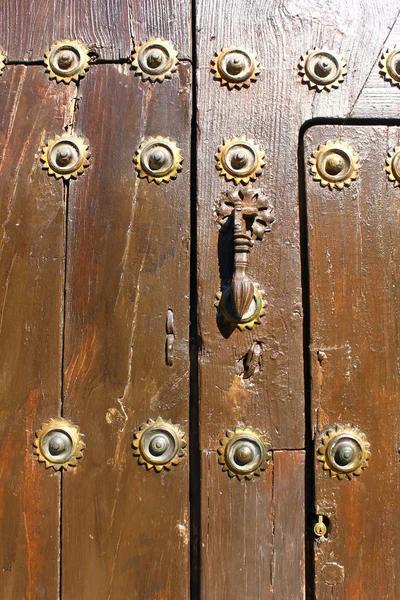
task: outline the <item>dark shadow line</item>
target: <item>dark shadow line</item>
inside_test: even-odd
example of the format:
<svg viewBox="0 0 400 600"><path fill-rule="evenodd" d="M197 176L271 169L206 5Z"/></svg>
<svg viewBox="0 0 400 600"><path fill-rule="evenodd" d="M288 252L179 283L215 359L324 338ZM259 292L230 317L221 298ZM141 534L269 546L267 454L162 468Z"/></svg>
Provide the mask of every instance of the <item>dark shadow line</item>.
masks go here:
<svg viewBox="0 0 400 600"><path fill-rule="evenodd" d="M191 25L193 66L192 73L192 99L190 185L191 211L190 222L191 239L190 262L190 387L189 428L190 432L189 449L190 458L189 469L190 535L190 600L200 600L201 522L201 464L199 418L198 367L199 338L198 333L197 265L197 92L196 69L196 0L192 0L192 12Z"/></svg>
<svg viewBox="0 0 400 600"><path fill-rule="evenodd" d="M311 526L311 515L315 514L315 485L314 462L314 446L312 430L311 368L310 359L310 294L308 248L308 237L307 204L305 184L305 177L304 148L303 137L306 130L310 125L301 128L299 140L298 151L299 197L300 237L301 269L303 316L303 350L304 372L305 406L305 448L306 452L305 461L305 559L306 600L315 600L315 594L314 538Z"/></svg>

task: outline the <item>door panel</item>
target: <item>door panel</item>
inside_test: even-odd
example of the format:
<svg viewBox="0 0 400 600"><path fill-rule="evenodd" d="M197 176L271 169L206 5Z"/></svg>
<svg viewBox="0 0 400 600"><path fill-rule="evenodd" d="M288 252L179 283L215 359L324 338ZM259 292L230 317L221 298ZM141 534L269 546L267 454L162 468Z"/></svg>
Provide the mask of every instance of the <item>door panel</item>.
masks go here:
<svg viewBox="0 0 400 600"><path fill-rule="evenodd" d="M0 456L1 467L0 508L2 539L0 546L0 585L2 598L57 598L59 586L59 477L46 472L33 453L33 435L48 418L58 413L61 402L62 334L65 234L65 202L63 184L51 180L41 168L39 159L44 141L67 125L72 102L71 89L62 89L58 95L52 94L52 85L41 67L18 66L6 71L0 81L1 124L0 199L1 241L0 264L0 349L1 353L0 382L1 387Z"/></svg>
<svg viewBox="0 0 400 600"><path fill-rule="evenodd" d="M398 127L316 126L305 133L306 181L310 277L312 394L312 407L317 457L327 428L337 425L355 427L364 433L370 445L371 456L361 474L340 480L323 469L323 463L317 459L315 467L317 514L325 515L331 520L327 535L315 542L316 596L320 598L355 599L392 599L400 596L398 573L400 565L398 551L400 513L397 499L399 486L399 402L400 382L398 369L399 345L399 300L398 295L399 261L399 191L384 173L388 151L400 143ZM347 143L359 157L359 177L342 190L324 188L310 176L308 160L317 147L330 140ZM322 449L329 461L328 450Z"/></svg>
<svg viewBox="0 0 400 600"><path fill-rule="evenodd" d="M75 125L77 133L86 137L92 149L93 160L84 177L70 187L69 206L66 297L64 415L80 425L86 441L85 457L76 472L63 477L63 597L132 598L188 598L189 553L188 457L168 471L147 471L133 455L132 436L143 423L160 416L179 424L188 439L189 360L188 332L189 320L189 179L190 67L182 64L172 80L155 87L136 78L128 65L97 66L80 88L81 99ZM184 168L175 181L158 185L136 177L134 161L135 152L142 140L152 136L168 137L175 140L184 158ZM166 321L169 308L173 311L175 335L173 365L166 364ZM81 568L77 568L76 555L86 556Z"/></svg>

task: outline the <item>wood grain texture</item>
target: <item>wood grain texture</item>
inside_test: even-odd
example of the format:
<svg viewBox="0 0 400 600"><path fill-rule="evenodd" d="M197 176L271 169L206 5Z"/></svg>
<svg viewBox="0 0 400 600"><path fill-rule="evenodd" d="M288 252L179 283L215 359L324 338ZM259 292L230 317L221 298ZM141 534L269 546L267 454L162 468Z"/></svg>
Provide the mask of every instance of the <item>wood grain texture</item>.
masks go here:
<svg viewBox="0 0 400 600"><path fill-rule="evenodd" d="M185 0L96 0L89 2L78 0L39 0L34 4L28 4L26 0L5 0L2 4L2 17L0 21L0 47L11 60L39 60L52 44L61 39L78 39L97 52L102 59L112 60L130 57L133 45L152 37L160 37L171 40L178 49L181 57L191 56L190 3Z"/></svg>
<svg viewBox="0 0 400 600"><path fill-rule="evenodd" d="M65 380L64 415L78 423L86 437L85 456L75 473L67 474L63 481L63 599L86 598L184 599L188 597L189 565L188 457L169 472L147 472L134 457L131 445L134 433L142 423L159 415L180 425L188 435L189 363L188 340L189 318L189 203L190 127L190 67L182 65L172 80L161 85L144 84L135 78L127 65L107 65L98 68L80 89L81 98L76 130L89 140L93 156L91 167L70 189L66 297ZM183 151L184 167L175 182L159 185L138 178L132 161L142 139L156 135L171 137ZM173 309L176 335L173 367L167 367L165 358L166 320L168 308Z"/></svg>
<svg viewBox="0 0 400 600"><path fill-rule="evenodd" d="M46 140L61 132L70 112L71 90L62 90L57 94L40 67L17 67L9 68L0 81L1 128L0 195L0 354L1 419L0 430L0 579L1 597L7 600L25 599L34 600L45 599L52 600L58 596L59 552L59 476L52 470L46 471L33 454L34 433L51 417L58 417L61 400L60 386L61 378L63 289L64 280L65 207L62 183L52 180L40 166L40 149Z"/></svg>
<svg viewBox="0 0 400 600"><path fill-rule="evenodd" d="M398 232L400 211L399 192L387 178L384 169L387 150L400 142L399 128L373 127L344 127L322 126L309 129L305 137L306 157L320 143L337 137L351 145L359 155L361 168L359 178L343 191L322 189L318 183L306 177L309 233L311 308L312 399L317 446L322 430L335 423L357 426L366 434L372 453L368 468L357 479L339 481L323 471L320 462L316 466L316 494L317 512L328 516L331 521L329 538L316 541L316 597L320 599L388 600L399 597L399 505L397 496L400 482L399 445L400 434L399 403L400 382L398 371L399 341L399 239ZM319 361L317 352L323 352L327 357Z"/></svg>
<svg viewBox="0 0 400 600"><path fill-rule="evenodd" d="M339 1L334 4L319 0L249 2L245 0L232 0L228 3L197 2L197 26L198 139L197 154L198 176L198 240L199 336L202 344L199 356L200 431L202 450L215 449L222 431L241 422L262 429L269 436L274 449L302 449L304 445L304 412L302 316L300 268L298 144L300 127L313 118L343 118L351 116L380 118L381 114L374 103L364 103L362 110L357 110L358 102L397 21L399 8L394 2L383 4L374 0ZM222 179L216 171L215 152L224 139L241 135L254 139L266 149L266 163L263 173L253 187L262 189L274 205L276 221L266 239L255 244L250 257L249 276L265 290L268 305L267 316L250 332L235 332L225 340L217 328L214 300L221 284L218 257L218 228L215 222L214 203L233 186ZM230 45L241 45L256 54L262 66L259 80L248 89L230 90L221 87L210 72L210 61L215 52ZM311 90L301 82L298 72L299 58L312 47L325 47L342 56L348 65L348 74L339 89L320 93ZM248 381L240 377L242 359L255 339L263 344L262 370ZM207 477L202 483L203 503L218 492L218 480ZM395 90L389 95L391 105L381 116L399 115L400 95ZM220 542L215 535L203 550L203 562L208 561L207 554L217 555ZM229 565L234 559L229 555L224 566L239 586L243 575ZM247 565L258 564L257 546L253 546L253 558L246 556ZM230 528L225 530L225 545L235 544ZM208 589L207 577L210 571L203 571L202 584ZM222 512L213 519L224 518ZM298 554L303 540L299 538Z"/></svg>
<svg viewBox="0 0 400 600"><path fill-rule="evenodd" d="M273 600L304 600L305 596L305 532L304 528L305 518L305 451L275 451L274 456L274 477L273 500L274 521L273 584Z"/></svg>

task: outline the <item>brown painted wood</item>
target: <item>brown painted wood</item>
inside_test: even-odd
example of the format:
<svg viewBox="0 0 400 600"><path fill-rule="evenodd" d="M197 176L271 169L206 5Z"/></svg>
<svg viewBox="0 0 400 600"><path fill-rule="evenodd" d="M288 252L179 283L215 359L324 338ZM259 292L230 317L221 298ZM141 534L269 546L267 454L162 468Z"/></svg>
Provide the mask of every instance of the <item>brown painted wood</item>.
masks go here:
<svg viewBox="0 0 400 600"><path fill-rule="evenodd" d="M48 418L59 416L62 348L62 313L63 309L65 204L62 183L52 180L40 166L40 149L47 139L62 131L70 110L71 90L65 88L56 94L54 86L45 75L41 67L10 67L0 80L1 132L0 195L1 248L0 257L0 349L1 356L0 377L0 465L0 579L1 597L5 599L53 599L58 597L59 553L59 476L51 469L46 471L33 454L34 434Z"/></svg>
<svg viewBox="0 0 400 600"><path fill-rule="evenodd" d="M305 596L305 526L305 451L275 451L274 456L273 506L274 519L273 584L273 600L302 600Z"/></svg>
<svg viewBox="0 0 400 600"><path fill-rule="evenodd" d="M2 4L2 17L0 21L0 47L10 60L40 60L53 43L62 39L78 39L94 50L103 59L111 60L126 59L130 56L133 45L152 37L171 39L182 57L190 57L190 5L184 0L145 0L94 0L88 4L79 0L69 0L62 2L55 0L39 0L33 6L25 0L5 0Z"/></svg>
<svg viewBox="0 0 400 600"><path fill-rule="evenodd" d="M330 4L319 0L295 2L263 2L249 3L245 0L232 0L224 5L210 1L197 3L198 153L198 241L199 337L201 344L199 358L200 430L201 448L204 452L216 449L223 431L234 426L240 421L263 430L269 436L274 449L304 449L304 409L301 282L300 277L299 197L298 155L299 131L306 121L316 118L395 116L400 108L400 95L388 89L386 104L383 90L379 105L371 101L358 108L379 55L390 40L398 17L398 7L392 3L382 4L373 0L359 0L350 4L344 0ZM235 332L225 340L217 328L214 300L221 284L218 258L218 228L215 221L214 204L226 191L234 188L219 176L216 169L215 153L224 139L241 135L254 139L266 149L266 164L262 175L252 187L262 189L274 205L276 222L264 241L255 243L250 258L249 276L266 290L268 310L263 322L251 332ZM214 52L232 45L241 45L256 54L262 66L259 80L247 89L231 91L214 81L209 67ZM301 82L297 67L300 58L308 49L316 47L326 47L343 56L348 65L348 75L339 90L317 93ZM262 371L246 382L241 377L242 359L255 339L264 345ZM216 556L221 543L215 535L202 550L202 585L207 589L213 566L206 553ZM219 492L219 479L204 476L203 467L202 506ZM240 588L244 573L233 568L234 559L229 555L222 567ZM255 544L246 559L246 565L258 564L258 548ZM235 545L232 529L226 528L224 546ZM297 554L301 553L303 538L299 536ZM208 513L203 511L203 534ZM214 519L224 519L221 511ZM276 586L286 585L280 580Z"/></svg>
<svg viewBox="0 0 400 600"><path fill-rule="evenodd" d="M189 370L188 332L189 326L189 217L190 113L191 109L190 67L182 65L171 81L155 85L139 82L127 65L98 67L80 88L81 98L76 130L89 140L93 156L91 167L70 189L66 296L67 300L65 349L64 414L78 423L86 437L85 456L76 472L63 479L63 523L62 538L63 598L92 597L98 598L183 599L188 597L189 559L188 456L169 472L149 472L134 459L131 445L134 433L141 424L160 415L179 423L188 436ZM159 185L137 178L133 161L136 149L143 139L157 134L175 139L184 156L183 170L175 181ZM176 335L173 367L166 366L165 351L167 310L173 309Z"/></svg>
<svg viewBox="0 0 400 600"><path fill-rule="evenodd" d="M331 530L327 539L321 539L315 543L316 577L316 597L322 599L387 600L400 597L400 585L397 575L400 565L398 549L400 540L398 491L400 482L399 453L400 419L398 362L399 350L398 324L399 316L399 192L387 178L384 169L387 150L400 142L399 129L382 127L345 127L324 126L308 129L305 138L305 152L306 158L319 143L338 138L352 146L360 157L360 178L343 191L323 189L306 174L309 234L311 318L312 398L317 446L324 428L334 423L355 425L365 433L371 445L371 457L368 468L358 477L341 481L324 472L319 462L316 466L316 500L318 513L327 515L331 521Z"/></svg>

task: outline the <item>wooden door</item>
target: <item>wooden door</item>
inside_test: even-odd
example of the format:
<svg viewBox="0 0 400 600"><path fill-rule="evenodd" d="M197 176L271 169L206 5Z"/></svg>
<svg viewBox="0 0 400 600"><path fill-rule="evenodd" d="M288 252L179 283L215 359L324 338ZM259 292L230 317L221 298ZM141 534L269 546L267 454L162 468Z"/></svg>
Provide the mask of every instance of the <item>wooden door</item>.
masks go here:
<svg viewBox="0 0 400 600"><path fill-rule="evenodd" d="M400 70L396 70L400 32L397 3L356 2L212 0L143 0L76 2L5 0L0 10L0 50L1 159L0 164L0 416L0 598L7 600L118 600L126 597L141 600L284 600L400 598L398 550L399 431L398 314L400 170L399 149Z"/></svg>

